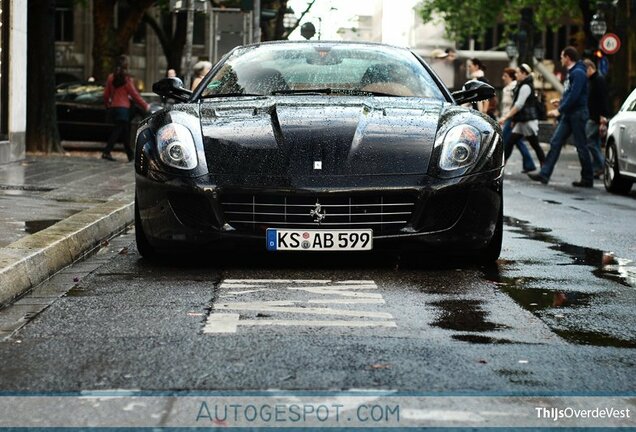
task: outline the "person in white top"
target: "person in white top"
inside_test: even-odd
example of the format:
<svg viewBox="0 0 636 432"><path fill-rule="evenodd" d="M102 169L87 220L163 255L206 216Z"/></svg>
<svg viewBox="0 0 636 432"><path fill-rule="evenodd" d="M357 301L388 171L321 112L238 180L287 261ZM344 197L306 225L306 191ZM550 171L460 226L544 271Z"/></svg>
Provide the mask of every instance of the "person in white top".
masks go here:
<svg viewBox="0 0 636 432"><path fill-rule="evenodd" d="M524 63L519 66L516 71L518 82L513 93L513 105L509 112L499 120L500 125L504 125L507 120L512 120L513 126L508 148L504 149L505 158L508 159L514 145L524 137L530 144L536 153L541 165L543 165L546 156L538 142L538 120L537 99L534 93L534 89L532 73L530 66Z"/></svg>
<svg viewBox="0 0 636 432"><path fill-rule="evenodd" d="M516 70L512 68L505 68L503 72L502 79L504 86L502 93L502 97L501 112L503 118L510 112L512 107L514 98L514 90L517 84L516 77ZM515 144L522 156L522 172L525 173L536 170L536 166L528 149L524 140L520 140ZM512 120L509 119L504 122L502 129L502 136L504 145L504 149L508 149L506 154L511 154L513 147L510 143L510 139L512 131Z"/></svg>

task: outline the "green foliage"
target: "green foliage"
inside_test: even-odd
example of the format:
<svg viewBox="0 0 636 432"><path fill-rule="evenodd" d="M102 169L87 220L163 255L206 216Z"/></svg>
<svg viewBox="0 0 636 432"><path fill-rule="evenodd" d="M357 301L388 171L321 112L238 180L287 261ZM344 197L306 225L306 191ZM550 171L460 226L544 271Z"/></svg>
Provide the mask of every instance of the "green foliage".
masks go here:
<svg viewBox="0 0 636 432"><path fill-rule="evenodd" d="M507 35L519 22L521 9L528 7L533 8L535 25L538 30L550 28L555 29L568 20L581 18L580 0L469 0L425 0L417 6L417 11L425 23L430 22L438 23L443 21L449 39L459 42L471 37L482 39L486 29L498 23L504 24ZM596 4L595 0L588 1L592 6Z"/></svg>

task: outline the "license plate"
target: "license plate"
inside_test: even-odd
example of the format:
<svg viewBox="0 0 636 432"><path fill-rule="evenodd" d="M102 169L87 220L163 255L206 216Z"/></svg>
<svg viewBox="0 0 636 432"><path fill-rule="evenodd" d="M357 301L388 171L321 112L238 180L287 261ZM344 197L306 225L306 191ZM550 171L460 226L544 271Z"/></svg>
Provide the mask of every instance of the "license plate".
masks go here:
<svg viewBox="0 0 636 432"><path fill-rule="evenodd" d="M307 251L356 251L371 250L373 237L371 229L357 230L303 230L273 229L269 228L266 234L267 250L272 251L292 250Z"/></svg>

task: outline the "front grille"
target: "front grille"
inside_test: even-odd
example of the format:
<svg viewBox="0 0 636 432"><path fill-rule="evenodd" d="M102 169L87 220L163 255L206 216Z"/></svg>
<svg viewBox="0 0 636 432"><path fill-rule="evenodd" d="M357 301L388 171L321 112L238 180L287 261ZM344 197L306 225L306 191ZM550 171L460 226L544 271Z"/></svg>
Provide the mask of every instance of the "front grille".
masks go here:
<svg viewBox="0 0 636 432"><path fill-rule="evenodd" d="M397 232L410 222L415 205L414 196L406 194L364 195L268 195L226 194L220 198L226 221L238 230L263 231L270 227L296 229L321 227L327 229L372 229L377 233L389 234ZM316 216L312 216L311 212L317 210L317 204L321 204L319 214L325 215L319 224L315 220Z"/></svg>

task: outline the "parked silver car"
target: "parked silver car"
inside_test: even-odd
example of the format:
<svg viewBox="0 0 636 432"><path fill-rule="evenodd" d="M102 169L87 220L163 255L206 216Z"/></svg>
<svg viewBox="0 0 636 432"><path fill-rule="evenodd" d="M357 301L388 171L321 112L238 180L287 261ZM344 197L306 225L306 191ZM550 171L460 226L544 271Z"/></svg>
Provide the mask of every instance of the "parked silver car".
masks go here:
<svg viewBox="0 0 636 432"><path fill-rule="evenodd" d="M604 183L605 187L609 192L621 194L627 194L630 192L632 185L636 180L636 90L635 88L623 104L619 112L609 121L606 150L606 157L604 177Z"/></svg>

